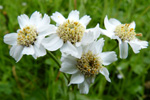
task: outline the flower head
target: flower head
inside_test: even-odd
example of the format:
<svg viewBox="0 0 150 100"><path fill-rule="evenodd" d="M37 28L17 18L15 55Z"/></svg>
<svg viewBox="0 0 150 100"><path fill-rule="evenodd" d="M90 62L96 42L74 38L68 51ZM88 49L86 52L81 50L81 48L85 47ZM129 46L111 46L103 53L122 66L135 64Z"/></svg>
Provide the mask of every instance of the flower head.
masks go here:
<svg viewBox="0 0 150 100"><path fill-rule="evenodd" d="M147 41L143 41L139 40L136 36L142 36L142 34L141 33L137 34L135 31L135 22L133 22L129 24L121 24L121 22L116 19L112 18L108 20L108 18L106 15L104 22L106 30L101 29L102 33L107 36L111 38L112 39L117 39L119 42L120 54L120 58L124 59L127 58L128 54L128 43L129 43L134 52L135 53L139 53L139 49L140 50L144 48L147 48L148 44L148 42Z"/></svg>
<svg viewBox="0 0 150 100"><path fill-rule="evenodd" d="M78 48L78 50L80 53L80 58L75 57L70 55L67 55L63 54L61 59L62 63L60 70L61 71L70 74L72 74L70 83L69 84L69 85L74 84L78 84L78 88L79 88L81 93L87 94L89 90L90 84L94 82L95 76L99 74L100 73L105 76L106 80L110 82L111 82L110 78L109 77L109 73L106 67L102 66L104 65L108 65L114 61L116 61L117 60L115 52L102 52L102 49L104 44L104 40L103 39L99 39L101 40L95 41L89 45L85 46L82 46L83 50L82 52L80 48Z"/></svg>
<svg viewBox="0 0 150 100"><path fill-rule="evenodd" d="M100 33L100 29L98 24L95 28L90 29L86 29L87 24L88 24L91 19L90 17L86 15L79 19L79 11L75 10L73 11L71 11L67 19L63 17L63 15L58 12L53 13L53 15L51 17L56 23L55 31L54 34L49 35L49 37L44 39L43 42L44 47L50 51L54 51L60 48L61 52L67 53L71 53L70 54L77 57L79 53L77 49L80 45L86 45L92 42L99 37Z"/></svg>
<svg viewBox="0 0 150 100"><path fill-rule="evenodd" d="M35 11L31 16L30 18L26 15L25 14L18 16L18 20L20 27L21 28L17 30L17 33L13 33L7 34L4 36L4 42L7 44L12 45L11 49L10 50L10 55L18 62L24 54L31 55L35 58L39 57L40 56L44 56L46 54L46 50L45 49L41 43L42 39L48 34L51 34L53 31L54 26L49 24L50 23L50 19L48 15L44 14L44 15L43 19L42 16L39 12Z"/></svg>

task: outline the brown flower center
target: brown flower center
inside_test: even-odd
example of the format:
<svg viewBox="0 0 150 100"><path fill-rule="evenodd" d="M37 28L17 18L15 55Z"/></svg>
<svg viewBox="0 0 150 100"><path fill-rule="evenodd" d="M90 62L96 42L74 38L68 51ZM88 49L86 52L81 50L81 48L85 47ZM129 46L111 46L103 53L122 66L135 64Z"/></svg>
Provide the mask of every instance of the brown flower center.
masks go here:
<svg viewBox="0 0 150 100"><path fill-rule="evenodd" d="M81 72L83 74L87 77L89 77L94 76L98 74L100 70L101 67L102 69L102 60L90 51L87 52L89 53L84 54L83 53L81 58L77 60L77 67Z"/></svg>

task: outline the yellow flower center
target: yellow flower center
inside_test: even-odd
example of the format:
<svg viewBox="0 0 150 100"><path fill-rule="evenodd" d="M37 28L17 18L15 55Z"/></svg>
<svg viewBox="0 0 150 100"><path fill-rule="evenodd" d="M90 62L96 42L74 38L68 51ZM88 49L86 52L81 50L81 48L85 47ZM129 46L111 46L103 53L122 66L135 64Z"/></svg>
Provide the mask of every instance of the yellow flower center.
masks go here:
<svg viewBox="0 0 150 100"><path fill-rule="evenodd" d="M29 47L30 45L34 45L35 40L36 42L36 36L37 38L38 34L35 28L36 27L31 26L27 26L25 27L21 30L19 30L17 39L17 43L20 45L26 46Z"/></svg>
<svg viewBox="0 0 150 100"><path fill-rule="evenodd" d="M122 25L118 25L115 30L114 33L115 31L115 35L119 37L119 39L120 37L122 41L126 41L124 40L130 41L134 39L135 39L136 34L134 29L129 27L130 24L120 24Z"/></svg>
<svg viewBox="0 0 150 100"><path fill-rule="evenodd" d="M102 69L102 60L90 51L87 52L89 53L84 54L83 53L81 58L77 60L77 65L76 65L78 69L79 69L81 73L85 75L87 77L89 77L94 76L98 74L100 70L101 67Z"/></svg>
<svg viewBox="0 0 150 100"><path fill-rule="evenodd" d="M71 22L68 18L68 20L58 27L57 32L58 36L62 39L63 39L64 43L68 41L69 41L73 44L77 43L75 42L80 42L83 36L85 29L83 25L78 22L72 21Z"/></svg>

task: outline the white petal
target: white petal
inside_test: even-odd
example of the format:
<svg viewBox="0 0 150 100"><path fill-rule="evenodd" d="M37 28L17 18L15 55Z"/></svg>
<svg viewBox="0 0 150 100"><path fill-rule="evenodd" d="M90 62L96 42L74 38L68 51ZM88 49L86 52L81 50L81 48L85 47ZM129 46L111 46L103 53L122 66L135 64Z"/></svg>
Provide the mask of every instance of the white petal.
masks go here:
<svg viewBox="0 0 150 100"><path fill-rule="evenodd" d="M83 50L81 46L79 47L77 47L78 55L75 57L80 58L81 58Z"/></svg>
<svg viewBox="0 0 150 100"><path fill-rule="evenodd" d="M31 55L33 55L35 53L34 48L31 44L29 47L27 47L25 46L22 52L22 54Z"/></svg>
<svg viewBox="0 0 150 100"><path fill-rule="evenodd" d="M35 11L31 16L30 18L30 22L33 26L34 25L38 27L39 24L41 24L42 18L42 16L39 12Z"/></svg>
<svg viewBox="0 0 150 100"><path fill-rule="evenodd" d="M35 54L36 58L42 56L46 55L46 51L44 47L41 45L39 47L36 45L34 45Z"/></svg>
<svg viewBox="0 0 150 100"><path fill-rule="evenodd" d="M92 51L93 54L97 54L101 53L104 43L104 39L102 38L97 41L92 42L92 43L85 47L84 46L84 50L83 50L86 54L88 51Z"/></svg>
<svg viewBox="0 0 150 100"><path fill-rule="evenodd" d="M101 53L104 45L104 39L103 38L99 39L96 43L95 41L96 54L97 54Z"/></svg>
<svg viewBox="0 0 150 100"><path fill-rule="evenodd" d="M117 75L118 79L123 79L123 75L121 74L119 74Z"/></svg>
<svg viewBox="0 0 150 100"><path fill-rule="evenodd" d="M38 23L37 29L45 28L43 26L51 25L50 24L50 17L46 14L44 14L44 17L41 19L39 20L41 20L39 25Z"/></svg>
<svg viewBox="0 0 150 100"><path fill-rule="evenodd" d="M102 34L107 36L112 39L112 37L116 34L114 32L106 30L100 28L100 30Z"/></svg>
<svg viewBox="0 0 150 100"><path fill-rule="evenodd" d="M42 40L46 37L44 36L38 36L36 39L35 43L34 41L34 45L35 45L39 48L41 45Z"/></svg>
<svg viewBox="0 0 150 100"><path fill-rule="evenodd" d="M88 29L87 29L85 34L89 32L90 32L92 37L94 36L94 40L98 40L96 39L100 36L101 30L99 26L99 24L97 24L96 27Z"/></svg>
<svg viewBox="0 0 150 100"><path fill-rule="evenodd" d="M73 46L75 45L72 45L68 40L67 43L66 43L61 47L60 51L64 53L70 54L75 57L80 58L79 52L83 51L82 50L80 46L79 51L78 51L77 47Z"/></svg>
<svg viewBox="0 0 150 100"><path fill-rule="evenodd" d="M147 48L148 44L148 42L146 41L134 40L136 41L130 41L129 43L132 48L134 52L135 53L139 53L140 51L138 50L141 50L143 48Z"/></svg>
<svg viewBox="0 0 150 100"><path fill-rule="evenodd" d="M90 51L95 54L97 54L96 51L95 44L96 46L95 40L94 42L88 45L84 46L83 47L83 52L86 53L89 51Z"/></svg>
<svg viewBox="0 0 150 100"><path fill-rule="evenodd" d="M79 21L79 11L75 10L73 12L72 10L69 14L68 19L71 20L75 21Z"/></svg>
<svg viewBox="0 0 150 100"><path fill-rule="evenodd" d="M71 76L71 80L69 84L69 85L74 84L79 84L83 82L84 80L84 75L79 72L76 73Z"/></svg>
<svg viewBox="0 0 150 100"><path fill-rule="evenodd" d="M69 55L69 56L66 54L62 53L61 61L63 62L67 61L65 62L69 61L73 63L74 62L75 65L77 63L73 61L77 61L76 60L76 58L72 56Z"/></svg>
<svg viewBox="0 0 150 100"><path fill-rule="evenodd" d="M37 56L34 54L32 55L34 59L37 59Z"/></svg>
<svg viewBox="0 0 150 100"><path fill-rule="evenodd" d="M134 28L135 30L136 25L134 21L131 23L130 23L129 27L132 28Z"/></svg>
<svg viewBox="0 0 150 100"><path fill-rule="evenodd" d="M109 70L108 72L107 68L103 67L104 68L100 69L100 73L103 74L108 82L112 82L111 81L109 77Z"/></svg>
<svg viewBox="0 0 150 100"><path fill-rule="evenodd" d="M13 46L12 46L10 50L10 54L16 61L17 62L22 58L23 54L22 55L23 46L19 45L15 45Z"/></svg>
<svg viewBox="0 0 150 100"><path fill-rule="evenodd" d="M56 27L53 25L45 25L41 26L41 27L37 29L37 31L39 34L39 36L44 36L49 35L53 33L56 33L57 27Z"/></svg>
<svg viewBox="0 0 150 100"><path fill-rule="evenodd" d="M122 23L120 21L114 18L110 18L109 21L110 23L116 26L120 25Z"/></svg>
<svg viewBox="0 0 150 100"><path fill-rule="evenodd" d="M44 14L44 16L41 22L43 24L49 24L50 22L50 17L46 14Z"/></svg>
<svg viewBox="0 0 150 100"><path fill-rule="evenodd" d="M104 65L108 65L117 60L117 56L115 52L113 51L109 52L104 52L99 54L99 55L103 62L101 63Z"/></svg>
<svg viewBox="0 0 150 100"><path fill-rule="evenodd" d="M88 84L94 83L95 77L87 77L86 80Z"/></svg>
<svg viewBox="0 0 150 100"><path fill-rule="evenodd" d="M11 34L6 34L4 37L4 41L6 44L13 45L17 45L17 33L9 33Z"/></svg>
<svg viewBox="0 0 150 100"><path fill-rule="evenodd" d="M94 35L92 31L87 31L89 32L85 32L83 36L81 41L82 45L87 45L93 42L94 40Z"/></svg>
<svg viewBox="0 0 150 100"><path fill-rule="evenodd" d="M53 13L51 17L53 21L54 20L58 25L60 24L64 24L62 23L66 20L62 14L58 12L54 12L56 13Z"/></svg>
<svg viewBox="0 0 150 100"><path fill-rule="evenodd" d="M79 47L81 44L81 42L76 42L75 45L77 47Z"/></svg>
<svg viewBox="0 0 150 100"><path fill-rule="evenodd" d="M119 43L122 43L122 41L118 36L114 35L113 34L112 39L117 39Z"/></svg>
<svg viewBox="0 0 150 100"><path fill-rule="evenodd" d="M58 34L54 34L50 35L48 38L44 38L42 42L42 44L46 49L50 51L54 51L62 47L63 43L63 41L64 40L60 39L61 38L56 35Z"/></svg>
<svg viewBox="0 0 150 100"><path fill-rule="evenodd" d="M100 35L101 31L98 23L94 29L93 27L94 39L96 40Z"/></svg>
<svg viewBox="0 0 150 100"><path fill-rule="evenodd" d="M126 59L128 55L128 43L126 42L121 42L123 43L119 43L120 55L121 60L122 59Z"/></svg>
<svg viewBox="0 0 150 100"><path fill-rule="evenodd" d="M18 16L18 22L20 26L20 27L22 30L25 26L30 24L29 17L27 15L23 14L23 15Z"/></svg>
<svg viewBox="0 0 150 100"><path fill-rule="evenodd" d="M68 59L68 61L66 61L62 62L60 70L62 72L70 74L75 74L78 70L76 66L76 62L77 64L76 60L74 61Z"/></svg>
<svg viewBox="0 0 150 100"><path fill-rule="evenodd" d="M84 94L88 94L90 85L86 82L88 81L84 81L84 82L78 85L78 87L80 91L80 93Z"/></svg>
<svg viewBox="0 0 150 100"><path fill-rule="evenodd" d="M107 15L104 20L104 24L106 29L109 31L111 31L111 32L115 30L116 26L115 28L115 25L111 24L108 20L108 19Z"/></svg>
<svg viewBox="0 0 150 100"><path fill-rule="evenodd" d="M90 16L85 15L78 21L84 25L85 28L87 26L91 19Z"/></svg>

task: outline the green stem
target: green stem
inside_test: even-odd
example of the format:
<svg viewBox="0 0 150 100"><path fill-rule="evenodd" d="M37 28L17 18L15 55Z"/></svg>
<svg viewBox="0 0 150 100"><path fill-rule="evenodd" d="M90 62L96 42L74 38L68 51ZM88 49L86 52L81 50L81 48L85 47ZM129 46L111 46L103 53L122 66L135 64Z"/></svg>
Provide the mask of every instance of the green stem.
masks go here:
<svg viewBox="0 0 150 100"><path fill-rule="evenodd" d="M112 51L115 51L118 46L118 41L116 40L117 43L116 44L112 49Z"/></svg>
<svg viewBox="0 0 150 100"><path fill-rule="evenodd" d="M52 58L57 64L61 69L61 64L60 63L57 59L53 54L53 52L52 54L49 50L48 52L49 54Z"/></svg>
<svg viewBox="0 0 150 100"><path fill-rule="evenodd" d="M53 55L53 52L52 54L49 50L48 53L57 64L59 67L60 69L61 67L60 60L59 62L57 58L56 57L56 56ZM69 79L65 73L63 73L68 82L69 82Z"/></svg>

